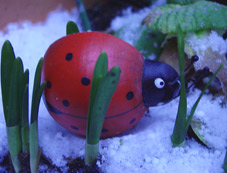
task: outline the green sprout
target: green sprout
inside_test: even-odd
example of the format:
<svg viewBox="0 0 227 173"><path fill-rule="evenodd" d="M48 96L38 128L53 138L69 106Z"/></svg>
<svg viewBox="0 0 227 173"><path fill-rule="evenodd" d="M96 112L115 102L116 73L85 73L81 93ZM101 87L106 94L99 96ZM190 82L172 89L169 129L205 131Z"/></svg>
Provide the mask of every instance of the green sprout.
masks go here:
<svg viewBox="0 0 227 173"><path fill-rule="evenodd" d="M96 63L93 75L91 90L89 102L89 106L87 124L86 138L85 149L85 166L91 167L95 165L99 152L99 142L103 124L106 113L107 110L119 80L120 74L120 68L117 66L113 67L108 73L108 58L106 52L102 52L99 57ZM77 25L71 21L67 23L66 31L67 35L69 34L78 33L79 31Z"/></svg>
<svg viewBox="0 0 227 173"><path fill-rule="evenodd" d="M190 124L193 116L197 107L199 103L199 102L207 89L217 74L221 69L223 65L222 63L217 70L212 76L193 106L189 115L187 115L187 105L186 92L184 74L184 35L179 25L178 26L177 38L178 46L179 61L180 73L181 86L180 97L180 101L179 103L177 116L171 140L174 147L179 146L183 146L187 133Z"/></svg>
<svg viewBox="0 0 227 173"><path fill-rule="evenodd" d="M72 34L75 33L79 33L79 30L77 24L72 21L68 21L67 23L66 30L66 35Z"/></svg>
<svg viewBox="0 0 227 173"><path fill-rule="evenodd" d="M31 172L37 172L37 166L39 161L38 156L34 157L33 153L39 150L37 145L33 145L38 143L38 133L37 126L33 128L33 123L37 122L37 118L40 99L45 83L40 86L40 79L42 63L42 58L37 67L34 85L33 94L32 104L31 119L31 123L30 128L28 122L28 97L29 75L29 71L27 70L24 71L23 64L21 58L16 58L11 44L9 41L5 41L2 48L1 57L1 80L2 98L4 114L6 124L8 145L11 158L12 162L15 172L19 172L23 169L19 159L20 153L25 154L30 153L30 158L31 162L30 166Z"/></svg>
<svg viewBox="0 0 227 173"><path fill-rule="evenodd" d="M87 123L87 128L85 148L85 165L90 166L94 166L95 163L99 152L99 141L104 120L104 118L113 95L119 80L120 76L120 68L117 66L113 67L108 73L108 58L106 53L102 52L97 60L93 75L91 90L90 96L88 116Z"/></svg>
<svg viewBox="0 0 227 173"><path fill-rule="evenodd" d="M38 139L38 113L40 100L45 86L46 82L41 83L41 73L43 61L41 58L37 66L35 74L32 99L31 112L31 116L29 132L30 153L30 168L32 173L35 172L33 173L37 172L39 162L40 154Z"/></svg>
<svg viewBox="0 0 227 173"><path fill-rule="evenodd" d="M80 15L83 22L84 30L87 31L91 31L91 27L88 16L87 15L84 5L83 0L75 0L78 8L79 10Z"/></svg>

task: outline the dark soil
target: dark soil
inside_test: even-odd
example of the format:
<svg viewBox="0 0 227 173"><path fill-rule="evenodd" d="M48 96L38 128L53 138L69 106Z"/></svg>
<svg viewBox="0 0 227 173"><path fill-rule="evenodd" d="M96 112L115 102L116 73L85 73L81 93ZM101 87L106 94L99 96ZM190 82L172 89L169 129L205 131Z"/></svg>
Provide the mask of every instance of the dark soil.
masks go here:
<svg viewBox="0 0 227 173"><path fill-rule="evenodd" d="M73 173L101 173L101 171L98 166L90 167L86 166L84 162L84 159L80 157L73 159L68 159L67 158L68 162L65 168L58 167L52 164L52 162L48 158L43 155L42 155L40 159L39 170L38 172L42 173L55 172L62 173L66 172ZM2 162L0 162L0 167L4 168L7 171L2 173L13 173L15 172L13 168L9 154L7 154L4 158ZM30 173L29 162L29 155L27 154L21 154L19 158L20 158L22 164L22 168L21 173Z"/></svg>
<svg viewBox="0 0 227 173"><path fill-rule="evenodd" d="M73 173L100 173L102 172L97 165L93 166L94 167L89 167L85 165L84 160L83 158L77 158L75 159L74 159L68 162L67 167L69 168L68 171L68 172Z"/></svg>
<svg viewBox="0 0 227 173"><path fill-rule="evenodd" d="M128 8L126 7L131 7L133 11L137 11L142 8L149 5L149 3L147 3L144 1L126 0L121 1L115 0L108 0L107 3L101 4L98 3L93 6L93 7L87 10L88 17L91 23L92 29L94 31L103 31L107 29L108 29L113 18L114 18L117 16L121 16L122 14L122 10Z"/></svg>
<svg viewBox="0 0 227 173"><path fill-rule="evenodd" d="M12 170L11 165L11 160L10 160L8 155L5 155L2 161L1 163L0 161L0 167L6 170L7 173L12 171L9 170Z"/></svg>

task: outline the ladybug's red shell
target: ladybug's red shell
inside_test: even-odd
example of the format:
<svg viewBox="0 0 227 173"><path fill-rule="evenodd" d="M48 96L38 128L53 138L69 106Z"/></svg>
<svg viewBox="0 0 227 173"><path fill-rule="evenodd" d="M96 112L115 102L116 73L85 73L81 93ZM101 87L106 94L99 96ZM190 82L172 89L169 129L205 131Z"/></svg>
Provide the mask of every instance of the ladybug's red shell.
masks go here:
<svg viewBox="0 0 227 173"><path fill-rule="evenodd" d="M121 68L121 74L118 86L113 96L106 115L101 136L103 138L117 135L129 129L138 123L143 116L146 110L143 105L142 90L142 80L143 64L144 60L143 55L132 46L116 37L107 34L96 32L88 32L84 33L78 33L69 35L58 40L49 47L44 57L42 73L42 81L46 81L47 83L44 93L46 105L51 116L61 125L72 132L81 135L86 135L86 122L88 110L90 92L93 72L95 64L101 52L105 51L108 56L108 67L109 69L116 65Z"/></svg>

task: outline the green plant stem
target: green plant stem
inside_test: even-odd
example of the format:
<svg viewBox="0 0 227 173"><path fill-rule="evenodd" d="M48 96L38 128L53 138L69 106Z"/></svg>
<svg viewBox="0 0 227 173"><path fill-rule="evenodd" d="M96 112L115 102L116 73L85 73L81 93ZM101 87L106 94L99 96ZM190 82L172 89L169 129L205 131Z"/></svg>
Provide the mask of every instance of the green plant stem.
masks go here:
<svg viewBox="0 0 227 173"><path fill-rule="evenodd" d="M80 13L80 15L82 19L84 27L85 32L86 31L90 31L92 30L91 27L87 14L84 6L83 0L75 0Z"/></svg>
<svg viewBox="0 0 227 173"><path fill-rule="evenodd" d="M174 147L182 145L184 142L186 134L185 127L187 111L187 107L186 92L185 86L184 69L184 35L179 25L178 27L177 41L178 45L179 62L180 72L181 87L180 96L180 101L179 103L177 116L175 124L173 133L171 139Z"/></svg>
<svg viewBox="0 0 227 173"><path fill-rule="evenodd" d="M200 95L193 106L191 110L190 114L187 119L186 124L186 130L187 130L191 122L192 118L199 103L199 102L207 89L208 89L209 86L219 72L223 66L224 65L223 62L212 76L208 82L205 87L202 91Z"/></svg>
<svg viewBox="0 0 227 173"><path fill-rule="evenodd" d="M85 165L90 166L94 166L97 157L99 152L99 141L104 120L104 118L113 95L119 80L120 74L120 68L116 66L112 68L109 72L107 72L108 66L108 61L107 56L105 52L101 53L96 63L93 75L91 91L90 96L88 116L87 125L86 141L85 148Z"/></svg>
<svg viewBox="0 0 227 173"><path fill-rule="evenodd" d="M94 162L97 158L99 153L99 143L95 144L88 144L86 140L85 147L85 152L86 150L85 155L85 161L86 165L91 166L95 165L94 164Z"/></svg>
<svg viewBox="0 0 227 173"><path fill-rule="evenodd" d="M39 148L38 129L38 115L39 105L42 93L44 89L46 83L44 81L41 85L41 74L43 59L40 59L40 60L37 66L35 74L32 99L31 116L31 120L29 132L30 153L30 165L31 171L32 173L36 173L38 168L39 158Z"/></svg>
<svg viewBox="0 0 227 173"><path fill-rule="evenodd" d="M201 93L199 97L193 106L190 113L188 117L187 116L187 108L186 91L185 87L184 70L184 36L180 27L179 25L178 28L178 35L177 33L178 49L179 58L180 70L181 88L180 97L180 101L178 109L178 112L175 124L173 133L171 138L173 146L174 147L180 146L184 145L185 137L186 139L187 132L193 116L198 105L200 101L206 90L213 80L217 74L221 69L223 65L223 64L220 65L218 69L212 76L207 84Z"/></svg>
<svg viewBox="0 0 227 173"><path fill-rule="evenodd" d="M95 152L94 150L99 148L95 145L98 145L104 120L104 118L113 95L119 80L120 74L120 68L116 66L111 69L103 79L100 84L98 88L97 94L95 100L92 110L91 116L90 119L89 132L87 137L86 148L90 150L88 153L88 151L85 151L85 164L89 166L93 166L95 162L95 158L97 158L97 155L98 151ZM93 154L91 156L87 154L89 154ZM93 151L94 152L90 152L90 151ZM90 159L94 158L93 159L93 160ZM94 145L93 147L91 146Z"/></svg>
<svg viewBox="0 0 227 173"><path fill-rule="evenodd" d="M30 130L28 131L30 131L29 135L30 143L30 168L32 173L36 173L38 168L39 160L39 150L38 133L38 123L39 122L35 121L30 125Z"/></svg>
<svg viewBox="0 0 227 173"><path fill-rule="evenodd" d="M19 172L21 169L21 165L19 159L19 155L21 151L21 140L20 127L21 126L17 125L12 127L8 127L6 128L7 130L7 138L9 150L13 166L16 173L20 173Z"/></svg>

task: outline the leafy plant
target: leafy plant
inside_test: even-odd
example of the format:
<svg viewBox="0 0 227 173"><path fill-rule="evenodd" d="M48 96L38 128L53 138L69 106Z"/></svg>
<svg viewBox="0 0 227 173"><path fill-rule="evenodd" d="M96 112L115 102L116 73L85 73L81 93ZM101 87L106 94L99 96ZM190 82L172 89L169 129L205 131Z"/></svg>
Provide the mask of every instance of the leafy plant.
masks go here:
<svg viewBox="0 0 227 173"><path fill-rule="evenodd" d="M205 1L199 1L194 3L186 5L172 4L168 4L152 10L150 14L146 17L144 21L147 25L150 30L155 31L160 31L166 34L176 34L178 25L180 26L183 32L191 32L203 30L214 29L224 29L227 25L227 7L213 2Z"/></svg>
<svg viewBox="0 0 227 173"><path fill-rule="evenodd" d="M40 154L39 148L38 137L38 113L40 100L45 86L46 82L43 82L41 85L41 74L43 59L40 59L40 60L37 66L35 74L32 99L31 112L31 116L29 132L30 159L30 166L31 172L37 172Z"/></svg>
<svg viewBox="0 0 227 173"><path fill-rule="evenodd" d="M2 96L4 115L6 123L8 145L10 153L11 158L15 172L20 172L22 168L19 158L20 153L25 154L29 152L30 154L30 166L31 172L37 172L37 167L39 159L37 154L39 150L38 145L38 133L37 120L39 104L41 95L45 85L44 82L40 87L40 79L42 63L42 58L37 67L35 76L33 94L31 116L31 124L29 128L28 121L28 101L29 71L23 69L23 64L21 58L16 58L11 43L6 40L2 48L1 57L1 82Z"/></svg>
<svg viewBox="0 0 227 173"><path fill-rule="evenodd" d="M104 120L105 115L111 100L112 96L113 95L119 80L120 74L120 68L117 66L113 67L108 73L108 60L106 52L102 52L97 60L93 75L91 90L90 96L88 116L87 123L86 144L85 145L85 164L88 166L92 166L94 165L98 155L99 147L99 141Z"/></svg>
<svg viewBox="0 0 227 173"><path fill-rule="evenodd" d="M187 115L187 106L186 91L185 87L184 70L184 35L179 25L178 27L177 37L178 47L179 56L180 72L181 87L180 96L180 101L179 103L177 116L175 124L173 133L171 139L172 142L174 147L183 145L187 134L187 132L193 116L198 105L203 95L210 84L217 74L221 69L223 65L222 63L217 70L212 76L201 93L199 97L196 101L191 110L189 115Z"/></svg>

